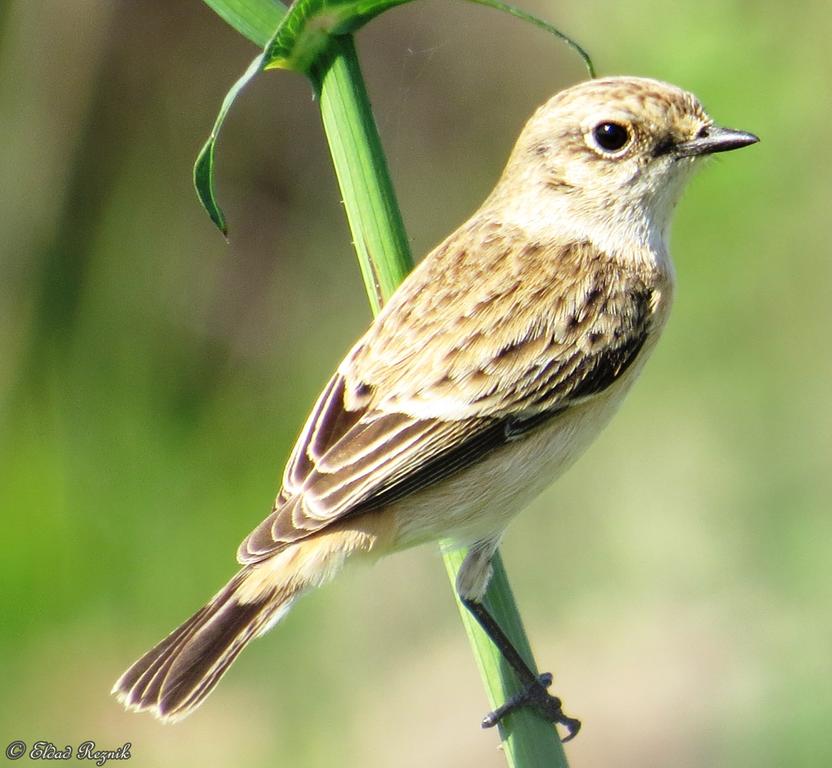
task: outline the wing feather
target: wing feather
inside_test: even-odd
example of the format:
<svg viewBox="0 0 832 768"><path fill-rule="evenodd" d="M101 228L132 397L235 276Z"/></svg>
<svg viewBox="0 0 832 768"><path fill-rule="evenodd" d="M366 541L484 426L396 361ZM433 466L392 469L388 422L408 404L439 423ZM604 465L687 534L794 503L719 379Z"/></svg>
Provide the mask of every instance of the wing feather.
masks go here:
<svg viewBox="0 0 832 768"><path fill-rule="evenodd" d="M639 354L650 332L652 297L645 281L638 274L624 281L586 243L550 249L528 244L519 251L489 228L481 233L475 259L448 240L411 275L340 367L319 398L299 438L285 472L283 486L271 514L241 544L237 558L244 563L259 561L285 546L350 515L372 510L418 491L478 461L499 446L516 439L575 403L598 394L617 380ZM460 288L458 263L449 270L447 260L453 257L477 271L482 284ZM509 260L514 270L512 279L496 279L483 266L496 259ZM437 312L438 298L443 298L448 311ZM501 318L492 317L495 303L501 306Z"/></svg>

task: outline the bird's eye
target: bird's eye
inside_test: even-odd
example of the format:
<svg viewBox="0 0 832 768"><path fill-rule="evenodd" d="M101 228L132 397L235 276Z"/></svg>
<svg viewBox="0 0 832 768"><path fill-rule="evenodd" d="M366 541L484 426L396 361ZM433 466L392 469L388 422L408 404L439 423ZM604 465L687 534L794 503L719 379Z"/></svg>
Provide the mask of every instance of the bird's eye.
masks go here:
<svg viewBox="0 0 832 768"><path fill-rule="evenodd" d="M614 152L620 150L627 144L630 139L630 132L626 126L613 122L603 122L594 127L592 133L593 139L600 148L608 152Z"/></svg>

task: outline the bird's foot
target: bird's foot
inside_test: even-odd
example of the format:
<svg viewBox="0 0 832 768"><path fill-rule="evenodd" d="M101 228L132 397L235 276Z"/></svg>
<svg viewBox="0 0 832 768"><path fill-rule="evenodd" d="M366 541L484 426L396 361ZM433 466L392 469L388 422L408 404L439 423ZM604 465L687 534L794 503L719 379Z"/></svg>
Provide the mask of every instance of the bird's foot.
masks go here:
<svg viewBox="0 0 832 768"><path fill-rule="evenodd" d="M524 707L532 707L536 709L550 722L564 726L568 734L561 740L566 743L576 736L581 726L581 722L564 714L561 700L547 691L553 680L551 673L543 673L524 690L486 716L482 722L482 728L494 727L508 714L517 709Z"/></svg>

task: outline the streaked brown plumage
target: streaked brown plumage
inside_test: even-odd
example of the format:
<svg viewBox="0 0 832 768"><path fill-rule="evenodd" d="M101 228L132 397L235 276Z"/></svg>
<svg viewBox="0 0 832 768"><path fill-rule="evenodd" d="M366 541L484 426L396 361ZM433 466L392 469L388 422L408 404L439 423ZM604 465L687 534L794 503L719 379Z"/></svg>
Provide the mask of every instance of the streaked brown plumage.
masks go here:
<svg viewBox="0 0 832 768"><path fill-rule="evenodd" d="M635 78L611 78L587 82L555 96L528 121L497 187L473 217L436 248L409 277L345 359L316 403L289 461L273 511L238 548L242 570L203 609L132 666L113 688L125 705L172 721L185 715L202 701L245 644L281 619L297 595L330 579L353 553L377 556L433 539L449 538L474 547L458 578L461 596L476 601L483 596L490 574L490 559L510 518L575 459L608 420L641 367L666 320L672 293L672 270L665 245L670 214L698 156L754 141L750 134L719 133L693 96L665 83ZM602 124L625 126L628 143L612 152L595 135Z"/></svg>

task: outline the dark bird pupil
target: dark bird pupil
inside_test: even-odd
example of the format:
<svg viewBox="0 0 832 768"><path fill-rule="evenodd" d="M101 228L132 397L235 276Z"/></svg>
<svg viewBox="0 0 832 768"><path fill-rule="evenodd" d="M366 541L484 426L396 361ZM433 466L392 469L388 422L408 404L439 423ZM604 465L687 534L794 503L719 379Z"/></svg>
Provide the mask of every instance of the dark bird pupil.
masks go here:
<svg viewBox="0 0 832 768"><path fill-rule="evenodd" d="M629 136L628 132L626 128L616 123L607 122L597 125L593 132L595 139L599 146L606 150L613 151L621 149L627 143Z"/></svg>

